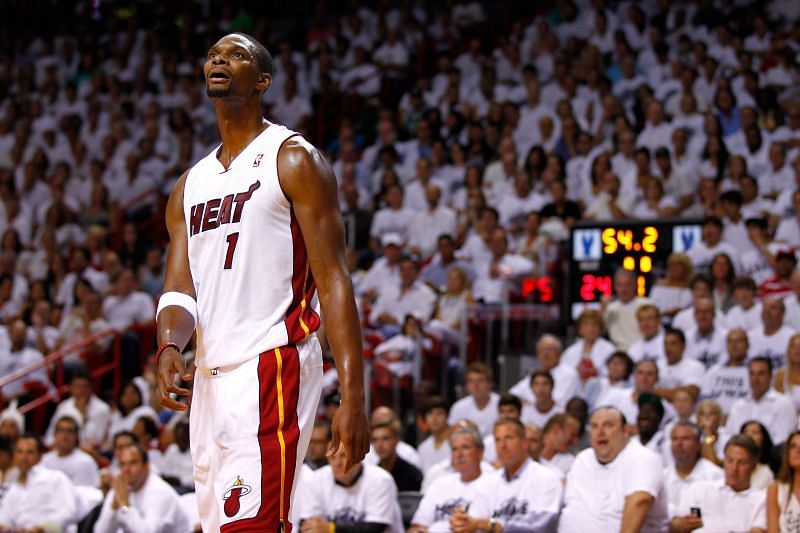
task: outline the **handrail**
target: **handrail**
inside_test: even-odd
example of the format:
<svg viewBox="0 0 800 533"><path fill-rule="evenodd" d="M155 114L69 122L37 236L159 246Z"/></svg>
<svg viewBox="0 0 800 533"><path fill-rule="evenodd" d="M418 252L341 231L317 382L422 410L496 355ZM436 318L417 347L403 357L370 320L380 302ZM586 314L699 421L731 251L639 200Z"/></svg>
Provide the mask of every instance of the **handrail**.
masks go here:
<svg viewBox="0 0 800 533"><path fill-rule="evenodd" d="M120 213L124 213L126 211L131 207L141 202L151 195L156 194L160 194L160 189L157 187L153 187L136 196L124 204L118 206Z"/></svg>
<svg viewBox="0 0 800 533"><path fill-rule="evenodd" d="M49 354L39 361L30 364L10 374L0 377L0 389L12 382L41 368L43 368L64 358L68 355L74 352L90 346L99 340L106 337L117 335L118 331L112 327L104 330Z"/></svg>

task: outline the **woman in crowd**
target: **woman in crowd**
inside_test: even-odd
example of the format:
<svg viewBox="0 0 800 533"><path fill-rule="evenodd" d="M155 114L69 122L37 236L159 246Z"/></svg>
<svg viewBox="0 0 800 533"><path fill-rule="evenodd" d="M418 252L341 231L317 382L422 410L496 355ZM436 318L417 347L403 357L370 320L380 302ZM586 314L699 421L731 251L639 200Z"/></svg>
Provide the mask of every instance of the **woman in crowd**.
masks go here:
<svg viewBox="0 0 800 533"><path fill-rule="evenodd" d="M767 533L794 533L800 529L800 470L800 431L794 431L788 438L784 447L781 467L775 480L767 490Z"/></svg>
<svg viewBox="0 0 800 533"><path fill-rule="evenodd" d="M787 348L786 361L786 366L778 369L775 375L775 389L790 396L796 408L800 413L800 332L791 337Z"/></svg>
<svg viewBox="0 0 800 533"><path fill-rule="evenodd" d="M696 412L697 422L702 431L701 440L701 451L702 457L720 466L723 464L724 450L725 445L731 436L722 424L723 420L723 413L719 404L712 400L704 400L699 405Z"/></svg>
<svg viewBox="0 0 800 533"><path fill-rule="evenodd" d="M659 281L651 290L649 297L659 309L663 316L673 317L681 310L692 304L693 298L689 285L694 273L691 261L685 253L673 252L667 259L667 272L665 278Z"/></svg>
<svg viewBox="0 0 800 533"><path fill-rule="evenodd" d="M733 282L736 276L735 268L731 259L727 254L722 253L716 255L712 260L709 270L713 283L713 298L716 308L725 313L734 305L733 292Z"/></svg>
<svg viewBox="0 0 800 533"><path fill-rule="evenodd" d="M772 460L773 444L768 431L764 425L756 421L749 421L742 425L740 433L748 436L755 442L759 449L760 454L759 459L759 464L751 476L751 488L759 490L767 488L774 481L774 475L769 466Z"/></svg>
<svg viewBox="0 0 800 533"><path fill-rule="evenodd" d="M615 345L601 336L604 330L604 321L601 313L596 310L586 310L579 316L577 325L579 338L563 352L560 362L577 369L583 382L600 374L606 375L606 363L610 355L616 351Z"/></svg>
<svg viewBox="0 0 800 533"><path fill-rule="evenodd" d="M113 411L108 434L111 437L122 431L132 431L138 419L143 416L148 416L154 420L158 420L158 415L150 406L144 404L142 392L133 382L128 382L122 386L116 400Z"/></svg>
<svg viewBox="0 0 800 533"><path fill-rule="evenodd" d="M458 343L462 340L461 328L473 299L470 287L470 282L466 272L461 268L455 267L448 272L447 279L446 292L440 296L432 319L427 327L430 334L443 341L453 343Z"/></svg>

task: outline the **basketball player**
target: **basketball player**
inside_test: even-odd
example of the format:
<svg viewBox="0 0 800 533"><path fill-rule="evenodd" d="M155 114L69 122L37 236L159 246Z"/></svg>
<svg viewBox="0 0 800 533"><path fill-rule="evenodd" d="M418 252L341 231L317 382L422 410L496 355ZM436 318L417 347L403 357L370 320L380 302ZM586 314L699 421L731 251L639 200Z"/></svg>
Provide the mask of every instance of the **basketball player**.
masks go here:
<svg viewBox="0 0 800 533"><path fill-rule="evenodd" d="M184 411L187 406L170 398L169 393L184 395L190 392L175 385L177 377L189 380L181 353L195 331L197 335L196 370L190 421L191 447L198 504L203 531L240 532L292 532L288 517L296 476L307 448L321 389L322 372L321 349L315 333L320 326L320 306L340 377L341 405L333 420L329 455L342 448L348 470L361 461L369 447L363 385L361 332L350 278L346 267L343 227L338 208L336 179L323 155L298 134L262 118L260 99L271 83L272 59L264 46L248 35L236 33L221 38L209 51L204 70L207 92L214 104L223 144L187 171L177 182L167 204L166 221L170 237L164 289L157 312L159 350L156 357L161 405Z"/></svg>

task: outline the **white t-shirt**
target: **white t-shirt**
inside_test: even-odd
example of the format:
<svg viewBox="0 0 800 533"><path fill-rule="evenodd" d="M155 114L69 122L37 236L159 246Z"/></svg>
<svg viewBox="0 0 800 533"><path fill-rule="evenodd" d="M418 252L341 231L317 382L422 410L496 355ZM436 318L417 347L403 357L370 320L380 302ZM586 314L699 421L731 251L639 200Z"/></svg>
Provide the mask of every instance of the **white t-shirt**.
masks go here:
<svg viewBox="0 0 800 533"><path fill-rule="evenodd" d="M349 524L366 522L387 524L391 533L400 533L404 531L401 514L397 498L397 488L391 475L380 467L364 464L360 476L352 486L346 487L336 483L331 466L325 466L315 471L308 483L303 482L307 490L297 497L295 503L298 507L298 516L301 521L316 516L342 524Z"/></svg>
<svg viewBox="0 0 800 533"><path fill-rule="evenodd" d="M152 297L147 293L140 291L134 291L126 296L110 296L105 299L103 303L103 313L113 327L121 331L135 323L144 323L152 320L155 315L155 306Z"/></svg>
<svg viewBox="0 0 800 533"><path fill-rule="evenodd" d="M194 487L192 459L190 450L188 449L183 453L176 443L171 443L167 448L160 461L159 469L162 476L177 478L183 487Z"/></svg>
<svg viewBox="0 0 800 533"><path fill-rule="evenodd" d="M542 457L539 458L539 463L555 472L563 481L574 463L575 457L572 453L557 453L549 460Z"/></svg>
<svg viewBox="0 0 800 533"><path fill-rule="evenodd" d="M668 388L673 388L691 385L701 387L705 372L705 368L703 364L696 360L689 358L684 355L678 363L671 365L665 361L659 364L659 387Z"/></svg>
<svg viewBox="0 0 800 533"><path fill-rule="evenodd" d="M728 366L721 364L710 368L706 373L701 391L701 398L715 400L720 406L724 414L727 415L735 401L748 397L750 393L748 368L744 365L738 366Z"/></svg>
<svg viewBox="0 0 800 533"><path fill-rule="evenodd" d="M435 464L425 473L420 492L426 493L432 484L437 480L444 476L456 473L452 466L450 458ZM492 473L497 469L489 462L485 455L480 465L482 474ZM487 438L492 437L490 434Z"/></svg>
<svg viewBox="0 0 800 533"><path fill-rule="evenodd" d="M649 339L642 338L630 346L628 350L628 355L637 363L644 359L651 359L659 363L665 362L664 347L664 333L661 329L658 334Z"/></svg>
<svg viewBox="0 0 800 533"><path fill-rule="evenodd" d="M589 354L591 360L599 375L607 375L607 370L606 363L609 356L617 350L616 346L600 336L594 343ZM584 354L584 340L579 338L563 352L559 363L576 368L579 364Z"/></svg>
<svg viewBox="0 0 800 533"><path fill-rule="evenodd" d="M114 533L140 531L146 531L156 533L189 533L194 530L188 516L182 508L179 497L175 490L155 473L151 472L142 487L138 491L129 493L129 504L127 513L112 509L114 494L113 488L106 496L100 515L94 529L95 533Z"/></svg>
<svg viewBox="0 0 800 533"><path fill-rule="evenodd" d="M492 392L488 402L484 408L480 409L472 396L467 396L459 400L453 404L450 410L448 422L451 426L461 420L469 420L473 422L477 425L482 436L485 436L493 431L493 426L498 417L498 412L499 394Z"/></svg>
<svg viewBox="0 0 800 533"><path fill-rule="evenodd" d="M462 507L470 516L481 517L488 516L490 511L487 507L484 499L477 489L481 485L487 474L482 474L471 482L463 482L459 473L452 473L439 478L433 482L420 502L411 523L427 527L430 533L447 533L451 531L449 520L454 509Z"/></svg>
<svg viewBox="0 0 800 533"><path fill-rule="evenodd" d="M87 408L87 414L81 426L80 435L82 443L94 446L101 446L106 440L111 418L111 410L110 406L92 394L89 400ZM54 442L54 432L56 423L62 416L80 414L75 405L75 399L71 397L64 400L58 405L45 435L44 441L47 446L52 446Z"/></svg>
<svg viewBox="0 0 800 533"><path fill-rule="evenodd" d="M670 518L675 517L675 512L680 501L681 494L698 481L723 479L724 475L724 470L707 459L700 458L691 472L686 478L682 478L678 475L674 465L667 466L665 469L665 484L668 500Z"/></svg>
<svg viewBox="0 0 800 533"><path fill-rule="evenodd" d="M525 425L533 425L541 429L553 415L563 412L563 407L557 403L554 402L552 406L548 411L542 412L533 404L528 404L524 405L522 411L520 419Z"/></svg>
<svg viewBox="0 0 800 533"><path fill-rule="evenodd" d="M734 401L726 425L728 432L733 435L738 434L742 425L747 421L756 420L762 423L768 430L775 445L783 443L791 432L797 428L797 414L790 397L771 389L757 402L750 396Z"/></svg>
<svg viewBox="0 0 800 533"><path fill-rule="evenodd" d="M778 331L771 335L767 336L764 332L763 327L751 330L748 333L749 346L748 355L749 358L762 357L767 357L771 359L773 369L777 369L786 365L786 353L790 338L797 332L795 330L785 325L783 325Z"/></svg>
<svg viewBox="0 0 800 533"><path fill-rule="evenodd" d="M728 330L719 327L713 326L711 332L706 336L702 336L697 327L684 332L686 339L686 347L683 357L699 361L707 369L717 364L724 363L727 345L727 338Z"/></svg>
<svg viewBox="0 0 800 533"><path fill-rule="evenodd" d="M504 531L554 531L563 494L563 486L559 477L549 469L528 458L513 477L508 479L505 469L500 469L486 476L478 490L482 493L492 518L496 519L502 524Z"/></svg>
<svg viewBox="0 0 800 533"><path fill-rule="evenodd" d="M732 261L737 271L739 270L738 259L740 255L732 245L721 240L716 246L710 247L702 241L691 247L687 253L697 272L707 272L714 257L719 254L727 254Z"/></svg>
<svg viewBox="0 0 800 533"><path fill-rule="evenodd" d="M737 329L743 329L749 331L762 325L761 317L762 305L759 301L749 309L745 310L738 305L734 305L726 314L724 318L724 325L728 330Z"/></svg>
<svg viewBox="0 0 800 533"><path fill-rule="evenodd" d="M575 368L561 361L557 366L549 371L554 381L554 386L552 396L554 401L559 405L563 407L573 397L579 395L581 386L579 374ZM525 404L531 405L536 402L530 384L530 374L526 376L509 389L509 393L518 397Z"/></svg>
<svg viewBox="0 0 800 533"><path fill-rule="evenodd" d="M99 470L96 461L87 453L77 448L69 454L65 456L59 456L56 450L45 453L42 458L41 463L44 467L54 470L58 470L62 472L76 485L88 486L97 488L100 484Z"/></svg>
<svg viewBox="0 0 800 533"><path fill-rule="evenodd" d="M417 446L421 464L420 470L424 473L435 464L439 462L450 458L451 452L449 441L445 439L437 450L433 436L430 436Z"/></svg>
<svg viewBox="0 0 800 533"><path fill-rule="evenodd" d="M626 419L626 423L632 425L636 424L639 409L638 403L633 400L634 388L615 388L608 391L597 405L608 405L616 408L622 412ZM676 416L676 411L669 402L663 401L665 412L660 425L663 427Z"/></svg>
<svg viewBox="0 0 800 533"><path fill-rule="evenodd" d="M41 465L36 465L29 471L27 482L23 485L15 481L5 486L8 490L0 502L0 525L7 526L15 526L19 528L33 528L48 523L56 524L61 531L74 520L77 509L76 487L62 471L49 469Z"/></svg>
<svg viewBox="0 0 800 533"><path fill-rule="evenodd" d="M714 480L704 481L698 481L683 491L675 513L676 517L689 515L692 507L697 507L701 509L704 527L693 531L697 532L740 531L749 531L754 528L760 528L766 530L767 525L766 514L766 498L763 490L749 489L739 492L735 492L726 484L724 478Z"/></svg>
<svg viewBox="0 0 800 533"><path fill-rule="evenodd" d="M661 532L666 529L667 511L667 497L664 485L664 472L660 456L631 440L613 461L605 465L598 462L594 450L590 448L578 453L566 480L565 503L559 524L559 533L584 533L588 531L620 531L626 497L636 492L646 492L655 499L646 515L641 532Z"/></svg>

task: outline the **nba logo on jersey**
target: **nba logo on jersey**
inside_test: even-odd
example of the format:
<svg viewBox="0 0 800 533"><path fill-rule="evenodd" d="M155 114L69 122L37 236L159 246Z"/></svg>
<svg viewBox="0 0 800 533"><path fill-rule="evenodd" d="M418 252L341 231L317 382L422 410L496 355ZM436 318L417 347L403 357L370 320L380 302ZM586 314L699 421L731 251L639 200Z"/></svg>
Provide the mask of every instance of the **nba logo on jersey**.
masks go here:
<svg viewBox="0 0 800 533"><path fill-rule="evenodd" d="M260 154L258 154L254 160L253 165L253 167L259 167L264 154L262 153Z"/></svg>

